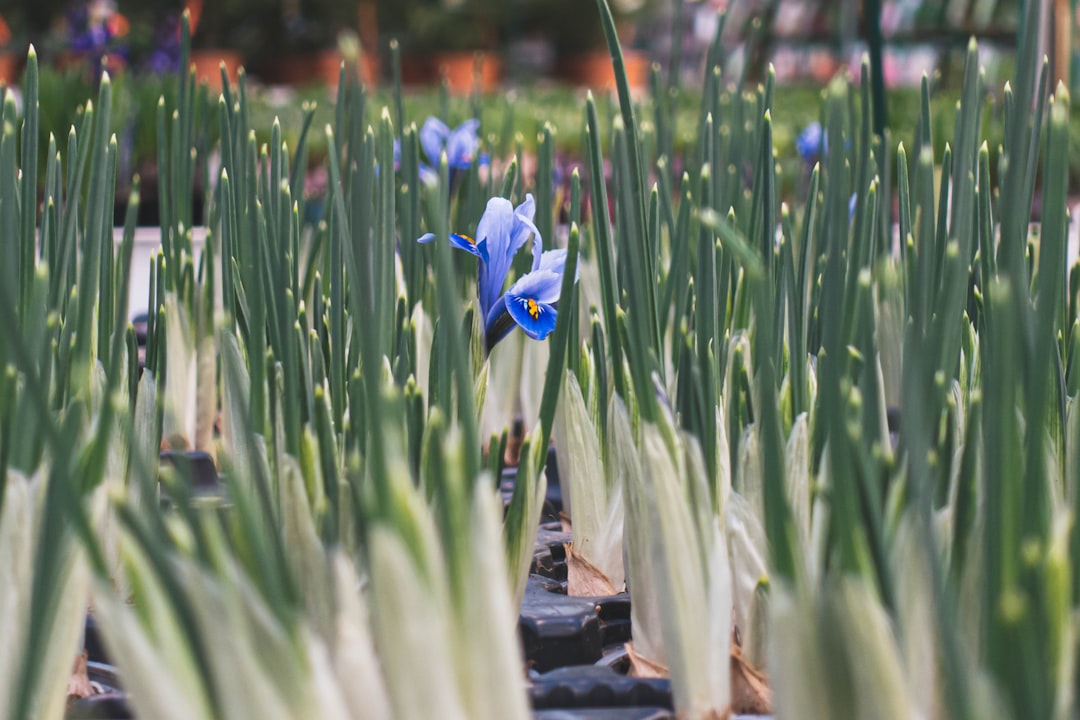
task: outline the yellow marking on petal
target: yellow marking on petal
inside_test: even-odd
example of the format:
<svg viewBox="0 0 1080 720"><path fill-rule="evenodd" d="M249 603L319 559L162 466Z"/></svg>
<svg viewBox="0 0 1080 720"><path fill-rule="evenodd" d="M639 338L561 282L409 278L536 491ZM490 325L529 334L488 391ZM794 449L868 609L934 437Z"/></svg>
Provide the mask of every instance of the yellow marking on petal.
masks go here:
<svg viewBox="0 0 1080 720"><path fill-rule="evenodd" d="M531 299L527 299L527 309L530 316L533 320L538 320L540 315L540 310L535 300Z"/></svg>
<svg viewBox="0 0 1080 720"><path fill-rule="evenodd" d="M458 233L458 236L466 240L470 245L475 246L476 244L475 239L467 235Z"/></svg>

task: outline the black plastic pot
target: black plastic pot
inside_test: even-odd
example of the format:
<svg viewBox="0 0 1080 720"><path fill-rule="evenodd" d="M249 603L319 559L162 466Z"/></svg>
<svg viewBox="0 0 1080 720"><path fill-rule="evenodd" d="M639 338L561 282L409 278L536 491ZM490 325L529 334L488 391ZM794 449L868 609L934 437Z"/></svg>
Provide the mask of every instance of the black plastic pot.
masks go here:
<svg viewBox="0 0 1080 720"><path fill-rule="evenodd" d="M98 694L79 700L68 710L67 719L111 718L123 719L135 717L127 704L126 693L122 690L116 670L106 653L97 623L93 615L88 615L85 622L83 646L87 654L88 662L88 674L93 685L99 690Z"/></svg>
<svg viewBox="0 0 1080 720"><path fill-rule="evenodd" d="M677 717L674 713L674 699L669 679L645 679L629 677L630 657L624 646L607 653L593 666L560 668L545 674L531 673L529 695L535 711L533 717L539 720L619 720L626 718L641 720L667 720ZM730 716L732 720L773 720L772 716L735 714Z"/></svg>
<svg viewBox="0 0 1080 720"><path fill-rule="evenodd" d="M170 451L161 451L160 458L161 464L172 466L180 476L187 481L187 486L195 491L202 490L215 490L219 488L220 484L216 468L213 459L208 453L199 451Z"/></svg>
<svg viewBox="0 0 1080 720"><path fill-rule="evenodd" d="M120 689L120 684L114 667L100 662L88 661L87 669L89 678L98 693L79 700L71 706L66 715L69 720L130 720L135 717L128 704L125 693Z"/></svg>
<svg viewBox="0 0 1080 720"><path fill-rule="evenodd" d="M147 313L139 313L133 317L131 321L135 335L137 347L137 362L140 377L145 367L146 349L149 318Z"/></svg>
<svg viewBox="0 0 1080 720"><path fill-rule="evenodd" d="M533 678L529 690L530 701L538 717L555 718L634 718L672 718L673 702L669 679L632 678L609 667L597 665L560 668Z"/></svg>
<svg viewBox="0 0 1080 720"><path fill-rule="evenodd" d="M89 663L94 663L107 665L111 664L110 660L106 654L104 647L96 621L92 615L87 615L84 630L84 642L83 646L87 654Z"/></svg>
<svg viewBox="0 0 1080 720"><path fill-rule="evenodd" d="M557 582L533 575L529 579L519 619L519 629L527 664L530 668L543 672L566 666L593 663L601 657L603 649L603 634L595 603L590 599L574 598L558 593L559 586Z"/></svg>
<svg viewBox="0 0 1080 720"><path fill-rule="evenodd" d="M656 679L634 678L603 665L588 665L562 668L534 677L529 690L530 699L535 709L567 709L645 707L663 708L670 711L673 707L670 679Z"/></svg>
<svg viewBox="0 0 1080 720"><path fill-rule="evenodd" d="M213 459L208 453L200 451L163 451L160 455L161 468L171 467L177 476L173 483L159 483L161 508L167 510L177 505L187 505L195 501L208 500L219 504L226 496L226 489L219 476Z"/></svg>
<svg viewBox="0 0 1080 720"><path fill-rule="evenodd" d="M145 347L147 340L148 327L149 319L148 314L144 312L135 315L131 321L135 335L138 347Z"/></svg>
<svg viewBox="0 0 1080 720"><path fill-rule="evenodd" d="M563 532L553 525L539 528L533 565L531 572L548 579L557 581L560 585L557 589L552 585L548 585L551 592L567 596L568 573L565 546L572 538L571 534ZM593 604L602 626L602 642L606 653L611 646L621 646L631 639L630 597L628 593L623 592L612 596L591 598L577 598L588 600Z"/></svg>
<svg viewBox="0 0 1080 720"><path fill-rule="evenodd" d="M887 425L890 443L893 451L896 452L899 442L899 437L901 429L902 414L900 408L896 407L888 407L886 411L887 415Z"/></svg>
<svg viewBox="0 0 1080 720"><path fill-rule="evenodd" d="M613 708L552 709L535 711L532 716L536 720L669 720L676 717L670 710L660 708L642 707L617 707Z"/></svg>
<svg viewBox="0 0 1080 720"><path fill-rule="evenodd" d="M535 545L534 555L530 573L539 575L545 578L558 581L563 584L562 593L566 593L565 584L568 577L568 572L565 549L565 544L570 543L572 539L572 534L561 531L561 522L548 522L540 525Z"/></svg>
<svg viewBox="0 0 1080 720"><path fill-rule="evenodd" d="M545 472L547 483L544 503L541 509L541 523L558 523L560 519L560 514L563 510L563 500L556 460L555 446L550 446L546 463ZM503 497L504 507L508 505L511 499L517 478L517 467L509 467L503 469L500 479L500 490Z"/></svg>
<svg viewBox="0 0 1080 720"><path fill-rule="evenodd" d="M592 664L601 659L605 653L622 647L630 638L630 600L627 592L608 597L590 598L570 597L566 594L567 570L564 544L570 541L570 534L559 531L557 523L540 527L531 572L519 618L519 630L527 664L531 669L542 673L561 667Z"/></svg>
<svg viewBox="0 0 1080 720"><path fill-rule="evenodd" d="M519 619L519 630L530 674L530 700L537 720L664 720L674 717L670 680L630 678L627 674L629 667L625 646L630 639L630 598L626 592L609 597L585 598L567 596L567 563L565 545L571 541L571 535L561 531L561 523L548 523L539 528L530 575Z"/></svg>

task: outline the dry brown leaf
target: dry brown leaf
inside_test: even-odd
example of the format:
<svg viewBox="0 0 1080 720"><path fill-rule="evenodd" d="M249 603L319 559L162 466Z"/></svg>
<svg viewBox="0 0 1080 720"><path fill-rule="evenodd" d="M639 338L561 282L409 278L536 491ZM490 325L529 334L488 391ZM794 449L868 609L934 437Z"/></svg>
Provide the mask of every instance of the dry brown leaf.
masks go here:
<svg viewBox="0 0 1080 720"><path fill-rule="evenodd" d="M89 657L84 649L83 652L76 658L71 676L69 679L67 690L67 702L69 706L80 699L95 694L95 690L89 679L87 662Z"/></svg>
<svg viewBox="0 0 1080 720"><path fill-rule="evenodd" d="M618 593L604 573L584 557L575 551L571 543L564 544L566 553L568 570L568 586L567 595L576 597L608 597Z"/></svg>
<svg viewBox="0 0 1080 720"><path fill-rule="evenodd" d="M188 441L181 434L174 434L167 437L163 435L160 448L162 452L170 451L179 452L188 452L193 449Z"/></svg>
<svg viewBox="0 0 1080 720"><path fill-rule="evenodd" d="M763 715L771 714L772 710L771 690L768 686L767 679L763 672L751 666L742 656L740 648L733 646L731 652L731 709L736 714Z"/></svg>
<svg viewBox="0 0 1080 720"><path fill-rule="evenodd" d="M632 642L628 642L625 646L630 662L630 668L628 675L632 677L646 679L661 679L669 677L668 668L658 663L656 663L635 653Z"/></svg>
<svg viewBox="0 0 1080 720"><path fill-rule="evenodd" d="M521 441L508 440L503 457L504 468L514 468L518 467L520 463L521 445Z"/></svg>

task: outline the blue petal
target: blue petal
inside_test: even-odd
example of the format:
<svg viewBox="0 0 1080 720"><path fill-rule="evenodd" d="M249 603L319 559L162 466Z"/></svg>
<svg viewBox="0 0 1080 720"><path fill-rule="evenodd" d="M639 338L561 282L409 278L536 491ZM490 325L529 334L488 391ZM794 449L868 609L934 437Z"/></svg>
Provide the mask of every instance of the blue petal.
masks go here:
<svg viewBox="0 0 1080 720"><path fill-rule="evenodd" d="M499 300L505 274L502 279L495 277L491 267L492 260L490 252L485 252L485 261L479 264L478 275L478 297L480 304L480 309L483 316L487 317L494 308L497 300ZM487 248L487 239L481 241Z"/></svg>
<svg viewBox="0 0 1080 720"><path fill-rule="evenodd" d="M514 283L507 292L507 304L511 304L511 298L530 298L539 303L551 304L557 302L560 296L563 273L546 269L528 273Z"/></svg>
<svg viewBox="0 0 1080 720"><path fill-rule="evenodd" d="M474 239L464 234L451 233L449 237L452 246L470 253L477 257L481 257L481 253Z"/></svg>
<svg viewBox="0 0 1080 720"><path fill-rule="evenodd" d="M544 340L555 328L557 317L556 309L552 305L539 302L532 298L521 296L515 296L508 293L505 301L507 310L511 316L528 336L536 340Z"/></svg>
<svg viewBox="0 0 1080 720"><path fill-rule="evenodd" d="M529 337L542 341L555 328L556 312L554 305L560 295L562 274L547 269L526 274L510 287L505 295L499 298L486 316L486 342L489 350L509 332L514 324L505 322L507 316L523 329Z"/></svg>
<svg viewBox="0 0 1080 720"><path fill-rule="evenodd" d="M428 117L419 132L420 145L432 166L438 166L441 153L450 131L446 124L434 117Z"/></svg>
<svg viewBox="0 0 1080 720"><path fill-rule="evenodd" d="M533 220L535 213L535 202L532 194L527 194L525 199L515 210L515 220L512 243L514 254L523 246L531 235L533 239L533 249L534 259L531 270L538 270L541 255L543 251L543 239Z"/></svg>
<svg viewBox="0 0 1080 720"><path fill-rule="evenodd" d="M797 139L796 143L798 151L805 162L810 163L820 155L824 138L823 128L819 122L812 122L801 132Z"/></svg>
<svg viewBox="0 0 1080 720"><path fill-rule="evenodd" d="M535 201L533 196L531 193L527 193L523 202L514 209L515 215L521 216L525 220L532 222L535 215Z"/></svg>
<svg viewBox="0 0 1080 720"><path fill-rule="evenodd" d="M535 213L535 202L532 194L527 194L525 199L515 210L515 221L511 245L514 255L522 247L531 235L533 239L534 260L532 270L538 269L540 257L543 251L543 239L533 220Z"/></svg>
<svg viewBox="0 0 1080 720"><path fill-rule="evenodd" d="M514 219L514 211L510 202L503 197L494 197L489 200L477 227L477 240L487 240L489 248L493 255L501 255L506 253L510 240Z"/></svg>
<svg viewBox="0 0 1080 720"><path fill-rule="evenodd" d="M499 297L494 305L484 317L485 323L485 330L489 333L498 321L500 316L506 313L505 301L506 295ZM499 336L496 340L501 339L505 334Z"/></svg>
<svg viewBox="0 0 1080 720"><path fill-rule="evenodd" d="M423 235L417 239L417 242L426 244L432 242L436 237L434 233L428 232Z"/></svg>
<svg viewBox="0 0 1080 720"><path fill-rule="evenodd" d="M533 239L533 263L531 269L533 271L539 269L543 252L543 243L541 234L531 219L527 219L521 215L516 215L515 236L515 245L519 249L531 235Z"/></svg>
<svg viewBox="0 0 1080 720"><path fill-rule="evenodd" d="M460 125L448 134L446 141L446 149L449 167L457 169L466 169L472 164L479 148L479 140L477 133L480 123L478 119L470 119Z"/></svg>
<svg viewBox="0 0 1080 720"><path fill-rule="evenodd" d="M561 275L564 269L566 260L567 253L567 249L554 249L542 253L537 269L540 270L550 270Z"/></svg>
<svg viewBox="0 0 1080 720"><path fill-rule="evenodd" d="M488 259L480 268L479 285L479 295L482 313L486 316L502 293L502 289L515 251L511 249L511 239L514 226L514 210L510 202L504 198L496 197L489 200L486 209L477 226L476 237L479 243L485 243Z"/></svg>
<svg viewBox="0 0 1080 720"><path fill-rule="evenodd" d="M488 352L512 331L517 324L508 313L505 302L506 296L501 296L494 307L490 311L485 320L485 342Z"/></svg>

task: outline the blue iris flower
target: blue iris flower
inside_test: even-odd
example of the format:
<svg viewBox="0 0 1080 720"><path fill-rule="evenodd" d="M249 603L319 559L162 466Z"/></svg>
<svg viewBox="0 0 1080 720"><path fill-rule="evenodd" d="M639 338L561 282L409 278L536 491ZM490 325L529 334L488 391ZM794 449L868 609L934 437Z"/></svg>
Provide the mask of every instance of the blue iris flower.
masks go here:
<svg viewBox="0 0 1080 720"><path fill-rule="evenodd" d="M435 169L439 165L441 153L446 152L449 170L454 171L467 170L476 160L482 165L487 165L487 156L479 153L480 141L477 133L480 125L479 119L469 119L452 129L439 119L429 116L419 131L419 144L428 162L421 161L419 167L421 179L428 183L434 182L438 176ZM395 140L394 149L395 170L400 166L401 150L399 141Z"/></svg>
<svg viewBox="0 0 1080 720"><path fill-rule="evenodd" d="M462 234L450 234L450 244L479 258L478 277L478 291L480 310L485 322L486 345L489 351L517 325L530 337L537 340L544 340L554 329L557 315L556 305L559 298L567 250L561 249L544 251L542 236L534 224L535 202L531 194L516 208L505 198L498 197L490 199L477 227L476 239ZM504 287L514 258L531 236L533 259L531 271L519 278L504 292ZM431 232L418 239L424 244L435 239Z"/></svg>
<svg viewBox="0 0 1080 720"><path fill-rule="evenodd" d="M419 131L420 146L427 157L430 165L434 167L438 165L441 152L445 149L447 155L449 168L453 170L468 169L476 158L480 143L477 133L480 123L478 119L468 119L453 130L436 117L429 117Z"/></svg>
<svg viewBox="0 0 1080 720"><path fill-rule="evenodd" d="M796 141L796 146L800 155L806 163L810 164L820 156L827 149L827 138L820 123L815 121L806 126L799 135Z"/></svg>

